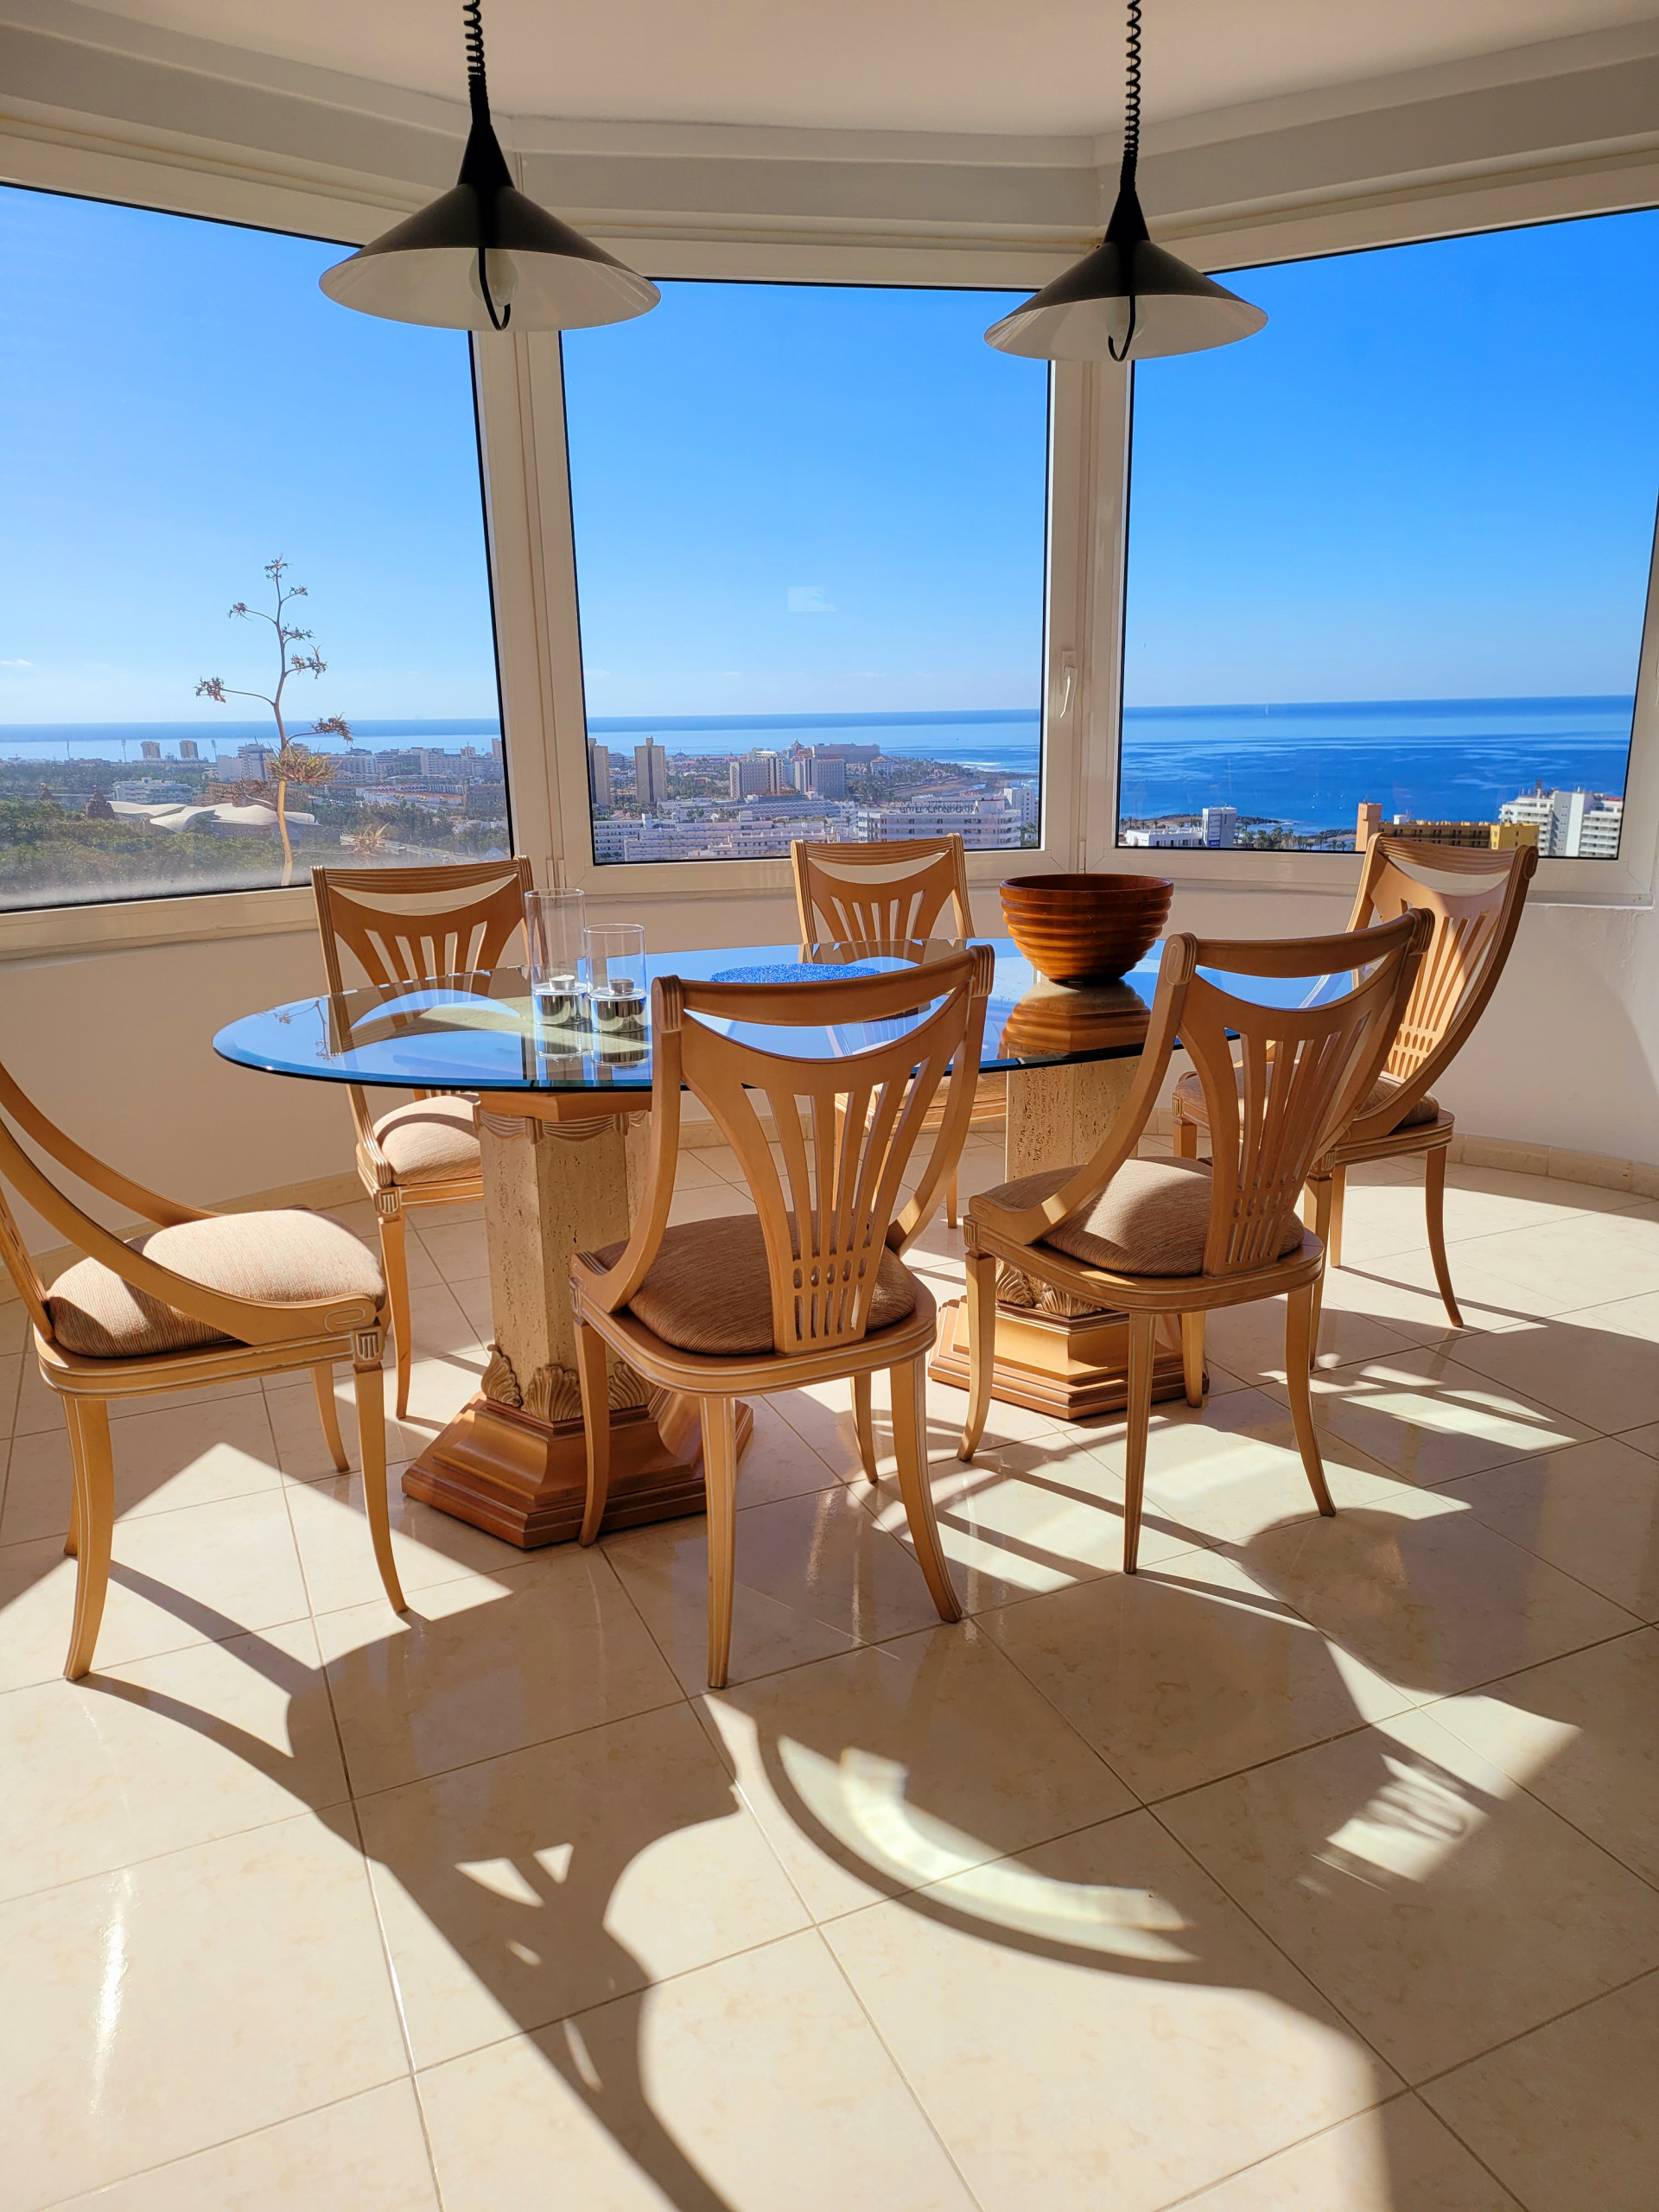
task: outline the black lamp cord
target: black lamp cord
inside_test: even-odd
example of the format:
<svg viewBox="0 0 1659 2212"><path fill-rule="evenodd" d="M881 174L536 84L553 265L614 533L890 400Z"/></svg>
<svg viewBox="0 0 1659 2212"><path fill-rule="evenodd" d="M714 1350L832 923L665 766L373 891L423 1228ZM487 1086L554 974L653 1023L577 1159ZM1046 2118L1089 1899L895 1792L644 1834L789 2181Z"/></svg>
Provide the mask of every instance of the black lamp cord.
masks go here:
<svg viewBox="0 0 1659 2212"><path fill-rule="evenodd" d="M1128 0L1127 75L1124 135L1119 193L1135 191L1141 131L1141 16L1142 0ZM1133 290L1128 294L1129 313L1128 326L1121 352L1113 344L1109 334L1107 340L1108 353L1114 362L1121 363L1128 358L1136 332L1138 303ZM479 65L481 77L481 37ZM478 0L469 0L475 10Z"/></svg>
<svg viewBox="0 0 1659 2212"><path fill-rule="evenodd" d="M490 127L480 0L462 0L470 108L474 124ZM510 301L498 315L487 280L485 247L480 245L477 270L479 287L493 328L499 332L507 329L512 312ZM1131 0L1132 6L1138 11L1140 0Z"/></svg>

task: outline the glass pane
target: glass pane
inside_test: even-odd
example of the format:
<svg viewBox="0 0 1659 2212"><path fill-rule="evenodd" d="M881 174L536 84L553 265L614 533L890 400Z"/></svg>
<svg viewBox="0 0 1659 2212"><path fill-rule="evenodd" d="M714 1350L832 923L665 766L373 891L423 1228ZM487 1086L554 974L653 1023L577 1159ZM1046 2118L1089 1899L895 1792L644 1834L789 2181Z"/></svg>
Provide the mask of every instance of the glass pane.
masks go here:
<svg viewBox="0 0 1659 2212"><path fill-rule="evenodd" d="M511 850L467 339L343 312L317 290L339 245L73 198L0 188L0 278L9 306L0 385L0 907L24 907L304 883L313 862L397 867ZM317 660L282 675L274 627L281 584L288 659Z"/></svg>
<svg viewBox="0 0 1659 2212"><path fill-rule="evenodd" d="M1659 416L1652 405L1652 365L1659 332L1659 214L1643 212L1253 270L1236 281L1271 316L1262 335L1217 352L1153 363L1136 372L1119 842L1348 850L1376 825L1466 845L1532 841L1554 857L1617 856L1659 479Z"/></svg>
<svg viewBox="0 0 1659 2212"><path fill-rule="evenodd" d="M1047 366L995 353L982 334L1022 294L683 282L665 284L660 308L624 327L567 334L563 342L595 856L600 863L782 855L793 838L874 841L960 831L969 848L1017 848L1038 843L1048 406Z"/></svg>

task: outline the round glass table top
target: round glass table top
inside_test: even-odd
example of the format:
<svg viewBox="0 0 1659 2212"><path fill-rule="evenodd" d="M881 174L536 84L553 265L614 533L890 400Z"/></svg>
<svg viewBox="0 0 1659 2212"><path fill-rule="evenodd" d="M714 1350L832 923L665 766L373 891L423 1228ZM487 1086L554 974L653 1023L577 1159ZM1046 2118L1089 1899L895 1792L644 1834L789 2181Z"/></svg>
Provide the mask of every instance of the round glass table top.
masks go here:
<svg viewBox="0 0 1659 2212"><path fill-rule="evenodd" d="M524 970L512 967L315 997L240 1018L217 1033L213 1046L224 1058L264 1072L394 1089L466 1092L649 1090L652 1083L648 983L657 976L772 982L926 965L963 950L956 941L938 940L899 950L863 946L755 945L646 956L645 1005L601 1032L584 999L537 1005ZM1144 1043L1163 946L1158 943L1121 982L1071 987L1046 981L1007 939L988 939L997 956L980 1058L982 1071L995 1071L1135 1056ZM908 1017L868 1024L764 1028L726 1020L719 1026L760 1046L797 1057L841 1059L899 1036L928 1008ZM1319 980L1251 978L1243 996L1292 1007L1348 987L1345 976Z"/></svg>
<svg viewBox="0 0 1659 2212"><path fill-rule="evenodd" d="M443 1091L650 1090L652 1068L648 998L640 1017L600 1033L584 1001L538 1007L523 969L502 968L395 987L373 987L307 999L238 1019L214 1037L215 1050L226 1059L262 1071L378 1087ZM1120 983L1070 988L1041 978L1008 940L976 940L994 944L997 963L980 1060L986 1071L1135 1055L1144 1042L1161 945ZM774 982L925 966L963 949L955 942L937 941L898 953L857 946L803 949L798 943L647 955L646 982L662 974L704 980ZM905 1021L769 1029L725 1023L747 1040L799 1057L842 1058L904 1033Z"/></svg>

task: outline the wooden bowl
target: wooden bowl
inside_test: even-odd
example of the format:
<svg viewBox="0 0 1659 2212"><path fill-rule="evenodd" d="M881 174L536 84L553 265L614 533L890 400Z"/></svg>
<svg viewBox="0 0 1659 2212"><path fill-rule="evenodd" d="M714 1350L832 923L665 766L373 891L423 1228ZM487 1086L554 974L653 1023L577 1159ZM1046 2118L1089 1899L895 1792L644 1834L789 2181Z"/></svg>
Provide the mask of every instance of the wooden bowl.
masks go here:
<svg viewBox="0 0 1659 2212"><path fill-rule="evenodd" d="M1169 880L1136 874L1083 874L1029 876L1007 880L1001 887L1002 912L1010 938L1035 969L1051 982L1076 984L1119 980L1141 959L1163 930L1173 899L1173 885Z"/></svg>

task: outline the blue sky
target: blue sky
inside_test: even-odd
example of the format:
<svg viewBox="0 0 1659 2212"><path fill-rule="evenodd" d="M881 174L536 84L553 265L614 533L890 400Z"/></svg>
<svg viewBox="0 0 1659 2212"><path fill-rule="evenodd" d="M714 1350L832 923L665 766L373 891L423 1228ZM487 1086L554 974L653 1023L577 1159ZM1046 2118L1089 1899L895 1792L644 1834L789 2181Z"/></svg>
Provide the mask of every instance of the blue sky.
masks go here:
<svg viewBox="0 0 1659 2212"><path fill-rule="evenodd" d="M1632 684L1659 473L1659 215L1644 213L1249 272L1236 281L1272 318L1255 340L1138 371L1128 662L1131 703L1616 692ZM371 717L491 715L496 699L466 340L342 312L315 289L337 246L0 187L0 722L219 719L193 692L200 674L250 681L264 666L257 633L225 619L275 551L289 558L331 672L297 690L296 709ZM563 341L588 700L596 715L1032 707L1039 690L1047 372L987 349L981 334L1014 295L671 283L650 316Z"/></svg>
<svg viewBox="0 0 1659 2212"><path fill-rule="evenodd" d="M319 293L316 278L342 248L224 226L0 187L0 722L238 719L261 710L244 701L221 709L193 696L198 676L219 673L232 685L265 674L264 635L225 617L232 601L262 596L264 563L280 552L310 594L302 606L330 671L289 687L298 714L493 715L497 705L467 348L464 334L402 327L342 310Z"/></svg>
<svg viewBox="0 0 1659 2212"><path fill-rule="evenodd" d="M1126 693L1131 704L1628 692L1633 690L1659 483L1659 213L1640 213L1250 271L1226 280L1271 317L1261 335L1212 353L1153 362L1136 371Z"/></svg>
<svg viewBox="0 0 1659 2212"><path fill-rule="evenodd" d="M1035 707L1040 696L1047 412L1047 366L1001 356L982 344L982 332L1019 294L673 283L657 311L629 324L565 335L563 351L588 702L593 715Z"/></svg>

